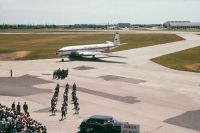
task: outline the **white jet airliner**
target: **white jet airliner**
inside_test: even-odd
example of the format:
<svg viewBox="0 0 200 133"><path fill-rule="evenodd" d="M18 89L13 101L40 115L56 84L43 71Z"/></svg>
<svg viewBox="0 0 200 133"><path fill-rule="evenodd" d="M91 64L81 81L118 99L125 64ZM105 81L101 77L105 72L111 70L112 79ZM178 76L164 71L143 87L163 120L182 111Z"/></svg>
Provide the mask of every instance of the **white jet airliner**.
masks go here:
<svg viewBox="0 0 200 133"><path fill-rule="evenodd" d="M118 47L120 44L120 39L119 34L117 31L114 38L114 41L113 42L107 41L105 42L107 43L99 44L81 45L77 46L72 46L64 47L58 50L57 54L61 59L62 57L61 61L63 62L65 57L82 56L92 56L94 59L96 55L106 55L105 52L107 52L114 48Z"/></svg>

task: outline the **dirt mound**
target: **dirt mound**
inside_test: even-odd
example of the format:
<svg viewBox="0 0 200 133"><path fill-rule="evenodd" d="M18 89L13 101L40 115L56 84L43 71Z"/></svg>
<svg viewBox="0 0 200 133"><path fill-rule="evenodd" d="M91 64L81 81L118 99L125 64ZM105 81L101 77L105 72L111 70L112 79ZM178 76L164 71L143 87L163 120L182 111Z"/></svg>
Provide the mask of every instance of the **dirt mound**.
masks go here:
<svg viewBox="0 0 200 133"><path fill-rule="evenodd" d="M196 63L192 64L187 64L186 67L187 68L194 71L199 71L200 73L200 63Z"/></svg>
<svg viewBox="0 0 200 133"><path fill-rule="evenodd" d="M30 51L16 51L18 52L4 53L0 53L0 60L4 61L7 60L15 60L20 59L28 55L29 53L30 55Z"/></svg>

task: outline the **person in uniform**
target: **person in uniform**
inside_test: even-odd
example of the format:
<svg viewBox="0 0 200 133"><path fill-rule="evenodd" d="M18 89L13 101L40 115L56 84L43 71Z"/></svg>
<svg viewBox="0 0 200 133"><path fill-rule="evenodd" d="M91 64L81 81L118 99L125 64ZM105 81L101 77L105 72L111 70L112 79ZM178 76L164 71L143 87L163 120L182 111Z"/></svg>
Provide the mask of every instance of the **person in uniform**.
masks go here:
<svg viewBox="0 0 200 133"><path fill-rule="evenodd" d="M76 84L74 82L73 86L73 90L76 90Z"/></svg>
<svg viewBox="0 0 200 133"><path fill-rule="evenodd" d="M60 85L57 83L57 85L55 89L55 92L59 92Z"/></svg>
<svg viewBox="0 0 200 133"><path fill-rule="evenodd" d="M13 102L11 106L11 108L14 112L15 110L15 102Z"/></svg>
<svg viewBox="0 0 200 133"><path fill-rule="evenodd" d="M66 78L69 74L69 70L67 68L66 73Z"/></svg>
<svg viewBox="0 0 200 133"><path fill-rule="evenodd" d="M69 84L67 83L65 87L65 92L68 93L69 88Z"/></svg>
<svg viewBox="0 0 200 133"><path fill-rule="evenodd" d="M20 102L18 102L17 109L17 110L18 115L21 111L21 107Z"/></svg>
<svg viewBox="0 0 200 133"><path fill-rule="evenodd" d="M67 92L64 92L63 97L64 101L68 101L68 97L66 93Z"/></svg>
<svg viewBox="0 0 200 133"><path fill-rule="evenodd" d="M23 106L23 111L24 109L25 114L28 114L28 104L27 106L26 101Z"/></svg>
<svg viewBox="0 0 200 133"><path fill-rule="evenodd" d="M79 109L80 111L79 104L78 102L77 102L75 102L74 105L75 114L79 114Z"/></svg>
<svg viewBox="0 0 200 133"><path fill-rule="evenodd" d="M66 117L65 110L64 104L63 106L62 104L61 111L61 115L62 119L61 117L62 121L64 116L65 117Z"/></svg>
<svg viewBox="0 0 200 133"><path fill-rule="evenodd" d="M57 79L60 79L61 68L60 70L60 67L57 71Z"/></svg>
<svg viewBox="0 0 200 133"><path fill-rule="evenodd" d="M10 71L10 76L11 78L13 74L12 73L12 68Z"/></svg>
<svg viewBox="0 0 200 133"><path fill-rule="evenodd" d="M55 106L55 102L53 102L52 110L50 111L52 111L52 115L55 115L56 110Z"/></svg>

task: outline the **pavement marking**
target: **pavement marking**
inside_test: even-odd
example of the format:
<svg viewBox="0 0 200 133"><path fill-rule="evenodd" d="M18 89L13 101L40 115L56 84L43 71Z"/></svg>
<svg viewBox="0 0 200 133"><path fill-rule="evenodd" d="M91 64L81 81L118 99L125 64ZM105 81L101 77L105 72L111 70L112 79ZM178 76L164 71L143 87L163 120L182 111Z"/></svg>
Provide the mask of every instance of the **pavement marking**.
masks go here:
<svg viewBox="0 0 200 133"><path fill-rule="evenodd" d="M78 87L77 90L78 91L90 94L97 96L98 96L109 99L117 101L126 103L130 104L134 104L135 103L140 102L136 97L128 96L124 96L126 97L116 95L103 92L92 90L84 88Z"/></svg>
<svg viewBox="0 0 200 133"><path fill-rule="evenodd" d="M32 86L42 84L52 83L52 82L47 80L41 79L36 76L28 75L22 75L24 76L16 77L0 77L0 82L1 88L0 95L7 96L19 96L19 97L43 93L51 93L51 89L40 89Z"/></svg>
<svg viewBox="0 0 200 133"><path fill-rule="evenodd" d="M136 84L142 83L147 81L139 79L132 78L128 78L120 76L112 75L103 75L105 76L101 76L97 78L101 78L105 80L106 81L113 81L114 80L124 82Z"/></svg>
<svg viewBox="0 0 200 133"><path fill-rule="evenodd" d="M45 74L41 74L44 75L53 75L49 73L43 73Z"/></svg>
<svg viewBox="0 0 200 133"><path fill-rule="evenodd" d="M164 120L165 123L166 121L166 123L182 127L187 128L198 131L200 131L200 110L196 110L192 111L189 111L178 116Z"/></svg>
<svg viewBox="0 0 200 133"><path fill-rule="evenodd" d="M44 108L39 110L34 111L34 112L41 113L50 113L52 112L48 110L52 109L49 107L48 108ZM60 113L62 111L59 110L55 111Z"/></svg>
<svg viewBox="0 0 200 133"><path fill-rule="evenodd" d="M76 67L72 69L81 70L85 70L96 69L94 67L84 66L78 66L80 67Z"/></svg>

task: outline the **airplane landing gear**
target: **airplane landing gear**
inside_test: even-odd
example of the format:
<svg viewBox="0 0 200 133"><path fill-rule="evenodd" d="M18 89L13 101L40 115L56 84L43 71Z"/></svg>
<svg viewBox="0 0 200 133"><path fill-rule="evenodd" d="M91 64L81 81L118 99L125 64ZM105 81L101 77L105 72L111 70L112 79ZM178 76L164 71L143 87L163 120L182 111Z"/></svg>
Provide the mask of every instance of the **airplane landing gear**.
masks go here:
<svg viewBox="0 0 200 133"><path fill-rule="evenodd" d="M62 57L61 62L64 62L64 59Z"/></svg>

